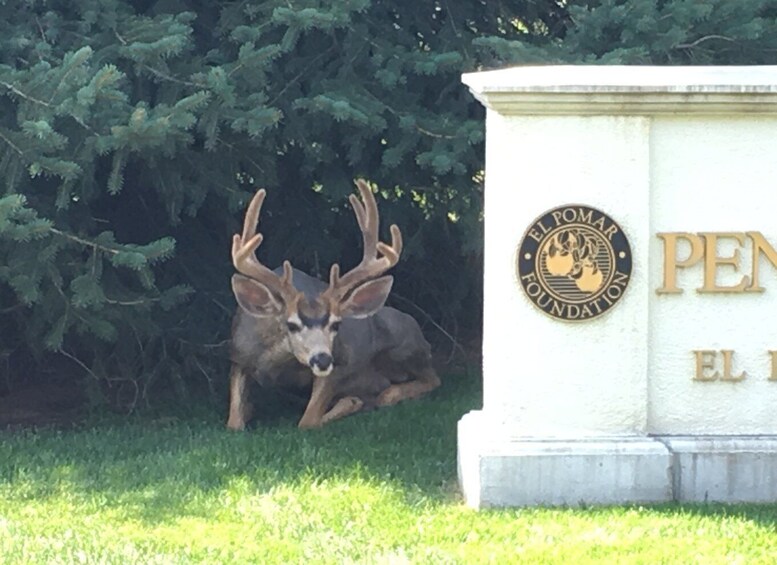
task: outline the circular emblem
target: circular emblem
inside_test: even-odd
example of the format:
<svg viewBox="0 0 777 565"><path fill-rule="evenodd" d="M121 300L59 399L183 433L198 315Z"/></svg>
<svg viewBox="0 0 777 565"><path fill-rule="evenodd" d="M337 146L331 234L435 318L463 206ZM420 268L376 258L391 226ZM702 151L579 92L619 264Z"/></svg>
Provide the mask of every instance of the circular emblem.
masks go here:
<svg viewBox="0 0 777 565"><path fill-rule="evenodd" d="M631 275L632 257L628 240L619 225L607 215L597 209L582 205L566 205L551 210L536 219L523 236L517 255L518 278L529 300L539 309L552 317L567 321L584 321L602 315L617 303L624 293Z"/></svg>

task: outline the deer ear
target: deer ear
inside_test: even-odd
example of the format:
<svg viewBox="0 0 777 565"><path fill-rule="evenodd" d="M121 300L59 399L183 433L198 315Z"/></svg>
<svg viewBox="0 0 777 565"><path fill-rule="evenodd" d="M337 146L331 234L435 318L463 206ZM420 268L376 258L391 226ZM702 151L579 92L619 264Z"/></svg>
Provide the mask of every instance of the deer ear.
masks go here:
<svg viewBox="0 0 777 565"><path fill-rule="evenodd" d="M272 293L265 285L253 279L235 273L232 277L232 289L239 305L245 312L255 317L266 317L279 315L283 312L284 308L282 303Z"/></svg>
<svg viewBox="0 0 777 565"><path fill-rule="evenodd" d="M352 292L348 298L341 303L340 309L342 317L363 318L372 315L383 306L391 290L393 282L393 276L385 276L365 283L359 286Z"/></svg>

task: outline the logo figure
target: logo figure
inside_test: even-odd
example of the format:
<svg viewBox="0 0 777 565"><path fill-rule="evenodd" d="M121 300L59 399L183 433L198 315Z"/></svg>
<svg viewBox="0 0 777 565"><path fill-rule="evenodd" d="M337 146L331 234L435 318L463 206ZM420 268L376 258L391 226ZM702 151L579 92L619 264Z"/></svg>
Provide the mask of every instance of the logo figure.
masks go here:
<svg viewBox="0 0 777 565"><path fill-rule="evenodd" d="M601 211L584 205L567 205L548 211L536 220L525 233L518 252L517 261L518 277L529 300L538 308L552 317L567 321L582 321L597 317L611 308L623 295L631 275L632 259L629 243L623 231L617 223Z"/></svg>

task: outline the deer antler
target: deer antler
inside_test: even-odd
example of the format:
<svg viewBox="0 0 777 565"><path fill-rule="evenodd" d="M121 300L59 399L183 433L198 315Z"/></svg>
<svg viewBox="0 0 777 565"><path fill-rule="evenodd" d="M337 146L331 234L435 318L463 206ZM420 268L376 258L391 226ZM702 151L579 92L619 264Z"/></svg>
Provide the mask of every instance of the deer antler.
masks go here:
<svg viewBox="0 0 777 565"><path fill-rule="evenodd" d="M232 250L232 256L233 264L237 271L258 281L280 297L288 304L297 293L292 284L292 268L288 259L283 264L283 276L281 277L258 261L255 253L263 240L263 235L256 232L260 211L266 195L266 191L262 189L255 194L248 207L245 216L242 235L238 234L233 235Z"/></svg>
<svg viewBox="0 0 777 565"><path fill-rule="evenodd" d="M364 204L352 193L349 198L363 236L363 257L360 263L354 268L341 277L339 264L333 264L330 271L330 283L328 289L324 293L328 298L339 301L346 297L355 287L362 283L375 278L397 264L402 250L402 238L400 230L397 225L391 225L390 229L392 242L390 246L378 240L379 217L377 205L373 193L365 181L358 179L356 183Z"/></svg>

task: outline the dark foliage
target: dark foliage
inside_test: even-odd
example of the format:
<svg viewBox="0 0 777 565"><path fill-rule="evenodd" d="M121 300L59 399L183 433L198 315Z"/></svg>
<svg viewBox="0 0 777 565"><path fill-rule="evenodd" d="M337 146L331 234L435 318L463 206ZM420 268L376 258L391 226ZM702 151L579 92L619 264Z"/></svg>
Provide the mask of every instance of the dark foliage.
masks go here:
<svg viewBox="0 0 777 565"><path fill-rule="evenodd" d="M81 375L116 402L131 407L153 398L152 391L173 390L182 401L203 385L219 392L225 381L225 349L234 303L229 290L229 240L252 193L260 186L268 189L261 254L269 265L290 257L296 266L324 276L334 260L350 266L359 256L357 228L346 202L356 176L368 178L379 192L384 223L398 222L406 237L406 251L396 271L395 304L416 315L443 352L452 350L447 334L463 342L480 332L484 111L460 83L461 72L516 63L562 61L649 63L763 63L774 58L775 2L604 1L573 3L540 0L520 2L322 0L215 2L192 0L28 0L0 4L0 365L6 386L49 372L76 378Z"/></svg>

